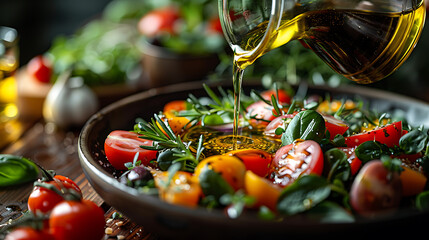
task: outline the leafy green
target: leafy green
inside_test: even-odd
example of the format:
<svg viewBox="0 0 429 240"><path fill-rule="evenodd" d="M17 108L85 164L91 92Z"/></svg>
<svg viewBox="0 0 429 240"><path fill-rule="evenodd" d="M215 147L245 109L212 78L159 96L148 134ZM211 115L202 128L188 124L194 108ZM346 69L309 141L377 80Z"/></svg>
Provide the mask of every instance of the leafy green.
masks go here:
<svg viewBox="0 0 429 240"><path fill-rule="evenodd" d="M429 210L429 191L425 191L423 192L418 194L416 198L416 205L417 209L422 210L420 211Z"/></svg>
<svg viewBox="0 0 429 240"><path fill-rule="evenodd" d="M306 175L299 178L294 182L286 188L282 192L278 200L277 207L278 211L282 214L288 215L292 215L306 211L310 209L324 200L327 199L331 192L331 189L329 184L325 178L315 175Z"/></svg>
<svg viewBox="0 0 429 240"><path fill-rule="evenodd" d="M401 150L406 154L415 154L422 151L425 147L427 143L428 139L428 134L417 129L414 129L409 132L401 137L399 143Z"/></svg>
<svg viewBox="0 0 429 240"><path fill-rule="evenodd" d="M306 110L298 113L292 120L287 127L281 138L283 145L288 145L292 143L297 139L309 140L313 140L317 142L321 141L323 139L325 132L325 122L323 117L317 112L313 110Z"/></svg>
<svg viewBox="0 0 429 240"><path fill-rule="evenodd" d="M317 219L319 222L324 223L347 223L354 222L355 220L352 214L336 203L331 201L324 201L313 208L309 210L307 216L308 216L313 219Z"/></svg>
<svg viewBox="0 0 429 240"><path fill-rule="evenodd" d="M389 147L388 146L377 141L366 141L368 142L364 142L358 146L355 150L356 155L363 163L364 164L369 161L376 159L380 159L382 155L389 155L389 157L392 153Z"/></svg>
<svg viewBox="0 0 429 240"><path fill-rule="evenodd" d="M204 195L208 196L212 196L219 202L221 197L226 194L230 194L230 195L234 194L234 191L232 187L224 180L220 174L208 168L208 166L205 166L202 170L199 176L199 180L202 191L203 191Z"/></svg>
<svg viewBox="0 0 429 240"><path fill-rule="evenodd" d="M39 174L39 169L37 165L27 158L13 155L5 154L0 154L0 187L6 187L18 185L24 183L30 182L36 180Z"/></svg>
<svg viewBox="0 0 429 240"><path fill-rule="evenodd" d="M351 177L351 172L350 165L347 160L347 155L342 151L336 148L332 148L324 153L324 175L327 176L328 181L332 181L334 179L338 179L344 182L349 180Z"/></svg>

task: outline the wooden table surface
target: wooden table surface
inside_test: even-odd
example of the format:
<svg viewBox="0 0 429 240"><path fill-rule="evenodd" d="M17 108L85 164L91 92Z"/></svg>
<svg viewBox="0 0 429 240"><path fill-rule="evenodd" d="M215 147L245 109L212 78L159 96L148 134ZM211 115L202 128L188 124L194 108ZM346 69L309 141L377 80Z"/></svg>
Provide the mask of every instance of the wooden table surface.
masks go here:
<svg viewBox="0 0 429 240"><path fill-rule="evenodd" d="M112 228L113 234L106 234L103 239L158 239L155 235L151 233L143 227L135 224L124 216L119 219L111 219L112 214L116 212L116 210L104 203L101 198L90 185L83 172L79 160L77 150L77 141L79 133L79 129L69 130L67 131L55 128L52 124L47 124L41 121L25 122L20 121L23 131L18 140L3 148L0 153L7 153L26 157L41 165L46 169L54 170L57 174L66 176L72 179L79 185L82 190L84 198L93 201L105 210L106 228ZM15 187L0 189L0 226L3 226L11 220L19 218L22 214L22 212L27 210L27 201L32 189L32 182ZM118 224L121 220L123 224ZM4 236L0 235L1 240Z"/></svg>

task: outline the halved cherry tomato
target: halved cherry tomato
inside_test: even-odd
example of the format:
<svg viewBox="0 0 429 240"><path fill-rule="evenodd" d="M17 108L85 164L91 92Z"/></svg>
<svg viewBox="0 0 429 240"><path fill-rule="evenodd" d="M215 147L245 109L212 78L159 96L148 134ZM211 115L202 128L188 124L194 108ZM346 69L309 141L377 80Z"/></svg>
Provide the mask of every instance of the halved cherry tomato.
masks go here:
<svg viewBox="0 0 429 240"><path fill-rule="evenodd" d="M349 126L344 122L338 119L337 119L331 115L323 114L321 114L323 117L325 121L325 126L327 131L329 131L330 135L330 140L333 140L337 134L342 135L348 130Z"/></svg>
<svg viewBox="0 0 429 240"><path fill-rule="evenodd" d="M153 37L162 32L165 32L171 34L175 34L174 26L176 21L180 18L180 13L178 8L172 6L168 6L163 8L153 10L145 15L139 20L138 25L138 30L144 35L149 37Z"/></svg>
<svg viewBox="0 0 429 240"><path fill-rule="evenodd" d="M194 173L196 178L199 179L199 177L204 171L211 170L221 175L221 176L235 191L243 188L244 184L244 177L246 170L244 163L237 158L232 156L224 155L214 155L209 157L202 160L197 166Z"/></svg>
<svg viewBox="0 0 429 240"><path fill-rule="evenodd" d="M164 105L163 112L166 118L170 118L178 116L177 115L176 113L183 110L186 110L186 102L183 100L173 100L175 101L171 101Z"/></svg>
<svg viewBox="0 0 429 240"><path fill-rule="evenodd" d="M264 135L269 136L275 138L281 138L281 135L276 135L275 132L277 128L282 128L285 130L286 127L285 122L288 119L292 120L291 119L299 112L295 112L292 114L287 114L277 117L270 122L266 127L263 133Z"/></svg>
<svg viewBox="0 0 429 240"><path fill-rule="evenodd" d="M88 240L101 239L104 235L104 225L105 227L104 211L98 206L96 204L89 200L82 199L81 201L64 201L56 205L50 215L49 224L50 230L55 239L68 240L74 240L78 239L83 240Z"/></svg>
<svg viewBox="0 0 429 240"><path fill-rule="evenodd" d="M237 157L239 159L243 162L246 168L246 169L251 171L255 174L261 177L266 177L269 171L271 162L272 162L273 156L269 153L265 151L257 149L240 149L242 150L237 150L229 152L225 155Z"/></svg>
<svg viewBox="0 0 429 240"><path fill-rule="evenodd" d="M119 170L124 170L127 168L123 165L128 162L132 162L137 152L139 153L138 160L140 160L142 165L149 165L150 161L156 159L157 151L151 150L147 150L139 147L143 145L148 146L152 146L152 141L140 138L139 134L132 132L120 130L115 130L110 133L107 137L105 141L104 148L107 159L112 165L114 167Z"/></svg>
<svg viewBox="0 0 429 240"><path fill-rule="evenodd" d="M348 147L352 147L357 146L364 142L369 141L378 141L390 147L396 146L399 144L399 140L402 135L402 123L403 122L399 121L374 130L353 135L345 138L345 142Z"/></svg>
<svg viewBox="0 0 429 240"><path fill-rule="evenodd" d="M255 127L261 126L267 126L275 117L273 114L273 107L269 105L262 101L257 101L246 108L248 115L253 117L257 119L252 119L250 120L250 124Z"/></svg>
<svg viewBox="0 0 429 240"><path fill-rule="evenodd" d="M411 196L416 195L423 191L426 185L427 181L427 177L423 174L420 172L404 166L402 171L399 176L401 180L402 186L402 195L405 196Z"/></svg>
<svg viewBox="0 0 429 240"><path fill-rule="evenodd" d="M273 211L277 211L276 210L277 201L280 195L282 188L274 184L267 179L259 176L250 171L246 171L244 187L247 195L254 197L256 200L256 206L265 206L269 208Z"/></svg>
<svg viewBox="0 0 429 240"><path fill-rule="evenodd" d="M362 161L358 158L356 157L355 152L356 147L350 147L352 148L346 147L339 147L339 149L346 153L347 157L347 161L349 162L351 170L352 175L354 175L358 172L362 165Z"/></svg>
<svg viewBox="0 0 429 240"><path fill-rule="evenodd" d="M352 184L350 192L350 203L354 211L355 211L361 215L371 217L393 212L399 207L401 198L401 182L399 172L392 172L387 169L380 160L373 160L366 163L358 173Z"/></svg>
<svg viewBox="0 0 429 240"><path fill-rule="evenodd" d="M17 228L13 230L8 234L6 236L4 240L54 240L54 236L45 230L38 230L28 226L23 226Z"/></svg>
<svg viewBox="0 0 429 240"><path fill-rule="evenodd" d="M52 71L52 65L48 60L48 59L41 55L37 55L28 62L27 67L27 72L37 80L42 83L49 83L51 79Z"/></svg>
<svg viewBox="0 0 429 240"><path fill-rule="evenodd" d="M191 207L194 207L198 205L199 200L202 195L202 191L198 183L194 179L191 173L182 171L178 171L171 179L169 185L168 182L169 176L167 171L157 171L154 175L155 183L159 191L159 195L160 199L169 203L174 204Z"/></svg>
<svg viewBox="0 0 429 240"><path fill-rule="evenodd" d="M36 212L47 213L51 211L56 205L64 200L64 196L60 195L53 190L39 186L35 186L32 191L28 199L28 208L31 212L36 213ZM69 189L75 190L78 194L82 195L81 190L75 182L68 178L60 175L55 175L53 181L43 182L50 186L54 187L60 191L65 193Z"/></svg>
<svg viewBox="0 0 429 240"><path fill-rule="evenodd" d="M278 89L278 91L271 89L272 90L267 90L262 92L261 95L265 100L271 101L271 96L273 95L276 97L280 104L290 104L291 102L291 98L287 92L281 89Z"/></svg>
<svg viewBox="0 0 429 240"><path fill-rule="evenodd" d="M277 151L274 157L270 175L269 177L274 183L284 187L295 181L300 175L313 174L322 175L324 161L323 154L320 146L317 142L310 140L298 140L293 143L282 147Z"/></svg>

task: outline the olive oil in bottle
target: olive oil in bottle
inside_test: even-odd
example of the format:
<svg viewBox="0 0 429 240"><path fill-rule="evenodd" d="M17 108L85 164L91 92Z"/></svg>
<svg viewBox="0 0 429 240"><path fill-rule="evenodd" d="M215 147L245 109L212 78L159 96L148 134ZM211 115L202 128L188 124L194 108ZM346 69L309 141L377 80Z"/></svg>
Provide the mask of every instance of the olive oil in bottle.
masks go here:
<svg viewBox="0 0 429 240"><path fill-rule="evenodd" d="M418 8L404 12L390 13L382 13L358 10L331 9L305 12L289 20L283 20L271 39L268 46L255 58L248 57L245 53L255 48L267 29L267 22L262 23L246 35L239 45L235 46L235 56L234 60L239 68L243 69L254 62L256 58L273 49L296 39L301 39L322 59L336 71L353 81L364 84L377 81L387 76L393 72L408 58L418 39L424 24L425 16L425 9L422 3Z"/></svg>

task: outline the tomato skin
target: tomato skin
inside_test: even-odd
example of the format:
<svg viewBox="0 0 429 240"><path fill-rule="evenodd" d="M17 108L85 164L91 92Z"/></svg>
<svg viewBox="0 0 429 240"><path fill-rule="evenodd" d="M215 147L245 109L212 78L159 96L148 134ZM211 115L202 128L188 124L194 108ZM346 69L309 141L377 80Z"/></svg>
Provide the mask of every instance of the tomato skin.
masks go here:
<svg viewBox="0 0 429 240"><path fill-rule="evenodd" d="M356 175L362 165L362 161L358 158L357 157L354 151L355 151L356 147L350 147L352 148L346 147L341 147L337 148L339 149L345 153L346 153L347 157L347 161L349 162L351 170L352 175Z"/></svg>
<svg viewBox="0 0 429 240"><path fill-rule="evenodd" d="M73 240L77 239L84 240L92 240L101 239L104 235L104 225L105 227L104 211L94 203L91 201L84 199L80 201L64 201L60 203L52 210L49 221L50 230L55 239L68 240Z"/></svg>
<svg viewBox="0 0 429 240"><path fill-rule="evenodd" d="M261 95L265 100L270 101L271 101L271 97L272 95L276 96L276 97L280 104L290 104L291 102L291 98L287 92L281 89L278 90L278 91L271 89L272 90L267 90L262 92Z"/></svg>
<svg viewBox="0 0 429 240"><path fill-rule="evenodd" d="M166 118L169 118L176 117L176 112L183 111L181 110L186 110L186 102L183 100L173 100L175 101L171 101L164 105L163 112Z"/></svg>
<svg viewBox="0 0 429 240"><path fill-rule="evenodd" d="M59 195L55 191L39 186L35 186L32 191L29 197L27 202L29 210L34 213L38 212L47 213L51 211L56 205L64 200L63 196ZM46 182L46 184L51 184L59 190L64 189L71 189L75 190L78 194L82 195L81 190L75 182L68 178L60 175L56 175L53 181Z"/></svg>
<svg viewBox="0 0 429 240"><path fill-rule="evenodd" d="M271 154L262 150L256 149L240 149L242 150L237 150L229 152L225 155L237 157L239 159L243 162L247 170L249 170L260 177L266 177L268 174L273 157Z"/></svg>
<svg viewBox="0 0 429 240"><path fill-rule="evenodd" d="M51 64L48 60L48 59L41 55L37 55L28 62L27 67L27 72L37 80L42 83L49 83L51 79L52 73L52 68Z"/></svg>
<svg viewBox="0 0 429 240"><path fill-rule="evenodd" d="M325 114L321 114L325 121L325 126L327 131L329 131L330 135L330 140L333 140L337 134L342 135L348 130L349 126L344 122L330 115Z"/></svg>
<svg viewBox="0 0 429 240"><path fill-rule="evenodd" d="M281 135L276 135L275 133L276 129L280 127L284 129L284 131L286 127L285 125L285 121L288 119L293 119L293 117L299 112L295 112L292 114L287 114L274 118L266 127L263 133L265 135L273 138L280 139L281 137Z"/></svg>
<svg viewBox="0 0 429 240"><path fill-rule="evenodd" d="M244 184L244 178L246 170L244 163L237 158L232 156L224 155L214 155L204 159L199 163L195 169L194 175L198 179L201 174L205 171L210 170L220 174L223 179L236 191L243 188Z"/></svg>
<svg viewBox="0 0 429 240"><path fill-rule="evenodd" d="M250 116L254 116L258 119L262 119L263 120L250 119L250 124L255 127L260 126L267 126L271 121L275 119L275 117L273 114L273 107L269 105L262 101L258 101L246 107L246 110Z"/></svg>
<svg viewBox="0 0 429 240"><path fill-rule="evenodd" d="M165 32L171 34L175 34L174 24L180 17L180 13L178 8L172 6L168 6L163 8L153 10L145 15L139 20L138 25L138 30L144 35L149 37L153 37L161 33L161 32Z"/></svg>
<svg viewBox="0 0 429 240"><path fill-rule="evenodd" d="M114 167L119 170L124 170L127 168L123 165L128 162L132 162L137 152L139 153L138 160L140 160L142 165L149 165L150 161L156 159L157 151L151 150L147 150L140 147L141 145L152 146L152 141L140 138L139 139L139 134L132 132L120 130L113 130L107 137L105 141L104 148L107 159L111 164Z"/></svg>
<svg viewBox="0 0 429 240"><path fill-rule="evenodd" d="M155 183L159 191L159 195L160 199L169 203L189 207L197 207L199 200L202 195L202 191L198 182L196 182L191 173L187 172L181 171L176 172L172 178L170 183L166 188L166 184L169 176L167 171L159 171L154 174Z"/></svg>
<svg viewBox="0 0 429 240"><path fill-rule="evenodd" d="M362 143L368 141L378 141L385 144L389 147L391 147L399 145L399 140L402 135L402 122L400 121L385 126L383 127L366 132L353 135L345 138L345 142L348 147L358 146Z"/></svg>
<svg viewBox="0 0 429 240"><path fill-rule="evenodd" d="M244 187L247 195L254 197L256 200L256 206L261 206L263 205L268 207L271 211L276 211L277 206L277 201L281 193L282 188L274 184L267 179L259 176L250 171L246 171L245 178L245 183Z"/></svg>
<svg viewBox="0 0 429 240"><path fill-rule="evenodd" d="M207 29L208 33L217 34L223 34L223 32L221 24L219 17L214 17L209 20L207 24Z"/></svg>
<svg viewBox="0 0 429 240"><path fill-rule="evenodd" d="M389 172L380 160L373 160L366 163L359 172L352 184L350 192L350 203L354 211L363 216L372 217L393 212L399 207L402 193L401 188L402 188L399 173L395 172Z"/></svg>
<svg viewBox="0 0 429 240"><path fill-rule="evenodd" d="M288 145L281 147L276 153L274 157L270 175L269 177L274 183L284 187L292 183L301 175L314 174L321 175L323 171L324 160L322 151L320 146L317 142L310 140L301 141L301 140Z"/></svg>
<svg viewBox="0 0 429 240"><path fill-rule="evenodd" d="M31 227L25 226L22 227L19 227L13 230L7 235L6 236L4 240L54 240L54 236L44 230L37 230Z"/></svg>

